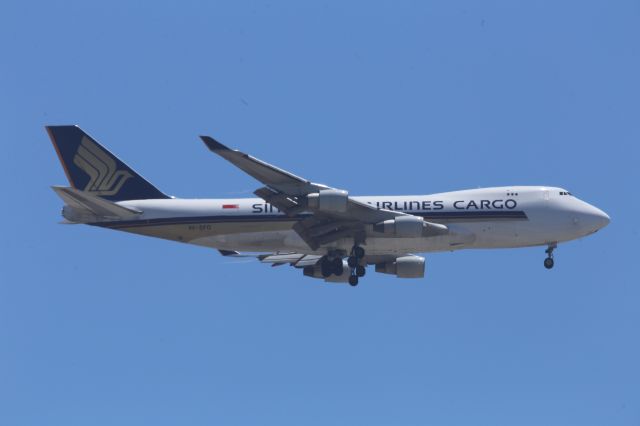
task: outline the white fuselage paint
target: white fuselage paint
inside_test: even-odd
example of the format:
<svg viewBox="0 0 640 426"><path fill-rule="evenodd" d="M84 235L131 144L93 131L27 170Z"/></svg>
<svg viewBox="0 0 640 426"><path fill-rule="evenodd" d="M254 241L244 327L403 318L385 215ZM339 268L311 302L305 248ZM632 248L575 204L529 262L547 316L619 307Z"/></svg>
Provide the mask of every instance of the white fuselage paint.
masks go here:
<svg viewBox="0 0 640 426"><path fill-rule="evenodd" d="M445 251L469 248L508 248L555 244L589 235L607 224L610 220L605 213L593 206L567 193L565 189L550 187L515 186L466 190L428 195L408 196L364 196L351 198L386 209L397 210L424 217L428 221L447 225L451 231L448 235L422 238L396 238L378 234L368 227L366 241L363 245L369 255L396 253L400 254ZM143 214L136 220L95 224L100 226L219 249L262 252L292 252L323 254L330 250L338 249L348 251L353 245L353 239L342 239L312 251L291 227L301 218L288 217L260 198L249 199L176 199L123 201L117 204L142 210Z"/></svg>

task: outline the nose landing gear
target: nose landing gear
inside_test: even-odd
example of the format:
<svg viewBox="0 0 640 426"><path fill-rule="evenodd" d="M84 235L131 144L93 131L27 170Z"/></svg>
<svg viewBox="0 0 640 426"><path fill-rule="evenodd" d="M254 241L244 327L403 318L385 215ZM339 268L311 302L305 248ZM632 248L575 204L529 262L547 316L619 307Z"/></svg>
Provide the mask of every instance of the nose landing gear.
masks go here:
<svg viewBox="0 0 640 426"><path fill-rule="evenodd" d="M554 265L553 252L556 247L557 249L557 245L555 242L554 244L550 244L545 252L547 254L547 258L544 261L544 267L547 269L552 269Z"/></svg>

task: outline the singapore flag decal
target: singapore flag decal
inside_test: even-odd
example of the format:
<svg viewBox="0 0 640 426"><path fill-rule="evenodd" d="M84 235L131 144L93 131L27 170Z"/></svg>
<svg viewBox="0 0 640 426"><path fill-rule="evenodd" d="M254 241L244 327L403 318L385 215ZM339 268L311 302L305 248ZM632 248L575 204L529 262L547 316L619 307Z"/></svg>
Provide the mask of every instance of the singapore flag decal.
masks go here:
<svg viewBox="0 0 640 426"><path fill-rule="evenodd" d="M237 204L223 204L222 206L223 210L235 210L239 209L239 205Z"/></svg>

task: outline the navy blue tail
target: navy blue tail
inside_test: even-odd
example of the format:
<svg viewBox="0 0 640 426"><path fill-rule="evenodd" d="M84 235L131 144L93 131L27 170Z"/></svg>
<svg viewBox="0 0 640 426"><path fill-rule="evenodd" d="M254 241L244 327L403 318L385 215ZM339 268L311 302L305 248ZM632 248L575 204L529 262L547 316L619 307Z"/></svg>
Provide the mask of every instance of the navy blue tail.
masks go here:
<svg viewBox="0 0 640 426"><path fill-rule="evenodd" d="M47 126L46 129L52 141L70 183L72 187L94 194L111 201L119 201L139 199L163 199L168 197L111 153L77 126Z"/></svg>

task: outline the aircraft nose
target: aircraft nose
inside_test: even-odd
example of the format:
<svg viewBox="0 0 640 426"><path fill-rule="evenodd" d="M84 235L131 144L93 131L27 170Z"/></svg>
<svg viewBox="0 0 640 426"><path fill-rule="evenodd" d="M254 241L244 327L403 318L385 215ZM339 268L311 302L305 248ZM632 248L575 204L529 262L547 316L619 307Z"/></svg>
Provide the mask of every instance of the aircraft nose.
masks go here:
<svg viewBox="0 0 640 426"><path fill-rule="evenodd" d="M585 223L589 225L589 226L594 232L606 226L610 223L610 217L603 211L592 205L588 205L583 214L583 219Z"/></svg>
<svg viewBox="0 0 640 426"><path fill-rule="evenodd" d="M600 228L602 228L606 226L610 223L610 218L606 212L605 214L605 212L601 210L599 211L600 215Z"/></svg>
<svg viewBox="0 0 640 426"><path fill-rule="evenodd" d="M601 210L596 208L596 210L598 210L597 218L598 224L598 229L604 228L606 226L610 223L610 218L607 213Z"/></svg>

